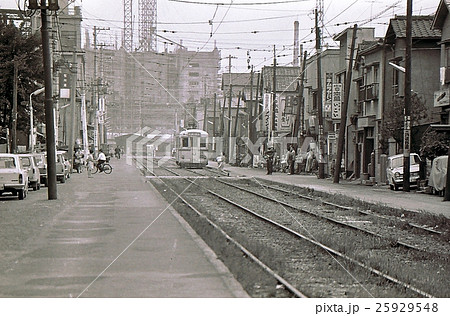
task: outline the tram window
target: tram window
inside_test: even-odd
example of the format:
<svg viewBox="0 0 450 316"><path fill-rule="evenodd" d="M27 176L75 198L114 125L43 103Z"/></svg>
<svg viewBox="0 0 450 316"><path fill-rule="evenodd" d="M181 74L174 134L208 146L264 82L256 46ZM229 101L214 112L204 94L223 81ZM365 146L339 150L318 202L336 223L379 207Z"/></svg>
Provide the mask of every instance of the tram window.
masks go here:
<svg viewBox="0 0 450 316"><path fill-rule="evenodd" d="M189 139L187 138L182 138L182 147L189 147L188 144Z"/></svg>
<svg viewBox="0 0 450 316"><path fill-rule="evenodd" d="M201 148L205 148L206 146L206 138L200 138L200 146Z"/></svg>

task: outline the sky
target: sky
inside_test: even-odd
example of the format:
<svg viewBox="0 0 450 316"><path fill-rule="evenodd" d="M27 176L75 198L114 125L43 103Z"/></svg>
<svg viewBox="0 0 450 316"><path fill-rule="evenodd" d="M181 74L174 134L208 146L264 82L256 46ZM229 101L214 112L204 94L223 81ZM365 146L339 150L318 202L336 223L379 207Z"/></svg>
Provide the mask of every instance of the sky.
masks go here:
<svg viewBox="0 0 450 316"><path fill-rule="evenodd" d="M315 51L314 14L317 0L157 0L157 33L177 43L181 41L189 50L210 51L216 46L221 51L222 63L222 72L228 71L228 56L232 55L232 72L246 72L250 63L256 71L272 64L275 48L278 65L291 65L293 59L294 21L299 21L300 29L299 39L305 50L312 55ZM323 0L323 42L331 48L337 48L337 43L332 41L332 37L347 28L356 24L361 27L375 27L375 36L384 37L390 19L397 15L406 15L406 0ZM123 29L123 0L75 0L74 4L82 7L83 29L92 34L93 26L108 27L110 31L102 31L98 40L107 44L121 43L121 36ZM429 15L435 13L440 0L413 0L413 15ZM133 0L134 30L134 41L137 42L138 34L138 0ZM1 0L0 8L17 8L17 3L23 4L24 0ZM170 52L176 46L165 44L162 38L158 38L157 51L164 51L165 45Z"/></svg>

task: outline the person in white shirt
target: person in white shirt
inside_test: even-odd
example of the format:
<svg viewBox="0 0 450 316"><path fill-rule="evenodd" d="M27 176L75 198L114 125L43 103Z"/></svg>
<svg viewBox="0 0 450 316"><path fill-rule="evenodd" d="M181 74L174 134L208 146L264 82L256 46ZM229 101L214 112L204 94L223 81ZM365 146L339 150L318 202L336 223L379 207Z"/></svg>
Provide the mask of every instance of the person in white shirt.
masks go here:
<svg viewBox="0 0 450 316"><path fill-rule="evenodd" d="M106 161L106 158L105 153L104 155L102 148L101 150L100 148L98 157L97 162L98 169L100 170L101 173L103 170L103 165Z"/></svg>

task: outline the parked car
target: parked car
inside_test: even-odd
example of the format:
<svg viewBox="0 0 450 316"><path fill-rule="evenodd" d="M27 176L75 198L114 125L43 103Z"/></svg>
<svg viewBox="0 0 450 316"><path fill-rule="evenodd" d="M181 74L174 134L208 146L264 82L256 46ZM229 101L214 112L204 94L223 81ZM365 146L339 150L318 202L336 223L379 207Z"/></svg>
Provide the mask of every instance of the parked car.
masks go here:
<svg viewBox="0 0 450 316"><path fill-rule="evenodd" d="M390 189L396 191L403 186L403 165L404 157L402 153L401 154L388 157L387 166L387 177ZM420 177L420 157L414 153L410 153L410 185L416 185Z"/></svg>
<svg viewBox="0 0 450 316"><path fill-rule="evenodd" d="M35 161L39 169L40 177L40 184L47 186L47 166L45 153L34 153L33 155L35 159Z"/></svg>
<svg viewBox="0 0 450 316"><path fill-rule="evenodd" d="M61 183L65 183L68 176L70 170L66 163L66 161L64 157L64 151L56 151L56 175L57 181L60 181ZM44 152L39 154L43 156L42 161L40 161L40 167L39 167L41 174L41 183L47 186L48 185L47 172L48 167L47 160L47 154L48 153Z"/></svg>
<svg viewBox="0 0 450 316"><path fill-rule="evenodd" d="M437 194L443 194L445 190L446 186L447 171L448 163L448 156L440 156L433 159L432 166L428 182L428 186L431 187L432 193Z"/></svg>
<svg viewBox="0 0 450 316"><path fill-rule="evenodd" d="M57 181L60 181L61 183L65 183L66 179L70 178L70 162L65 158L66 152L67 151L57 151L56 154L56 165Z"/></svg>
<svg viewBox="0 0 450 316"><path fill-rule="evenodd" d="M18 199L22 200L27 197L28 189L28 174L27 169L23 167L18 155L10 154L0 154L0 195L6 192L10 192L14 195L18 195Z"/></svg>
<svg viewBox="0 0 450 316"><path fill-rule="evenodd" d="M34 191L39 190L40 188L40 173L39 168L36 163L35 158L32 154L18 154L19 157L23 166L27 169L28 173L29 187L32 187Z"/></svg>

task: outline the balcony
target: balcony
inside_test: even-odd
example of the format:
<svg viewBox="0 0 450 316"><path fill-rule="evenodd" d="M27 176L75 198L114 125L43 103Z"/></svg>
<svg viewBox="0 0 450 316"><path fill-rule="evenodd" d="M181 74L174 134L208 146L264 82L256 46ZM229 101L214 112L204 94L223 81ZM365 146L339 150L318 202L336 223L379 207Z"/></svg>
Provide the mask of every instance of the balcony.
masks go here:
<svg viewBox="0 0 450 316"><path fill-rule="evenodd" d="M377 100L379 95L379 83L374 83L364 86L360 86L358 97L360 99L357 101L361 102L366 101Z"/></svg>
<svg viewBox="0 0 450 316"><path fill-rule="evenodd" d="M379 83L373 83L366 86L366 100L374 100L378 99L379 89Z"/></svg>

